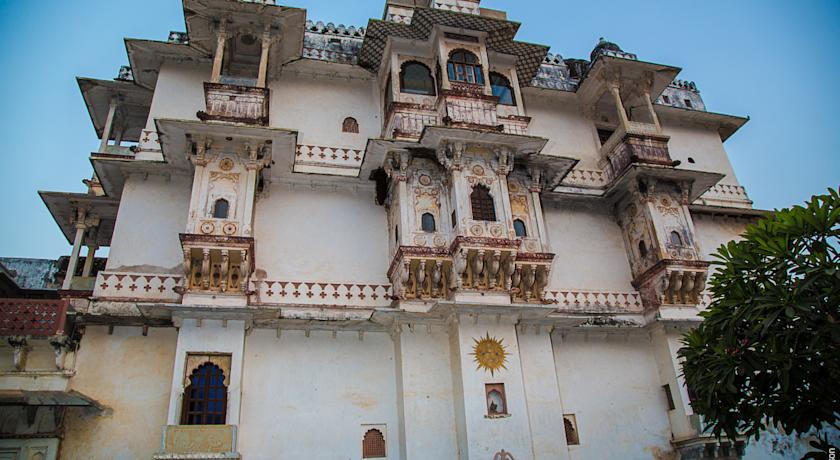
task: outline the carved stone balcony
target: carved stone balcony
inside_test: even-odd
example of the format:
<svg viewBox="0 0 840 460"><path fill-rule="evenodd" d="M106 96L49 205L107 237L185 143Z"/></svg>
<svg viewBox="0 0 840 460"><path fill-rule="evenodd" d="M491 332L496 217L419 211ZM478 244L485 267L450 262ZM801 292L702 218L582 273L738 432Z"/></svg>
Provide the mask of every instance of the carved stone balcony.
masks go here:
<svg viewBox="0 0 840 460"><path fill-rule="evenodd" d="M403 300L447 299L456 292L471 293L491 293L508 294L513 302L545 302L545 289L548 282L554 254L542 253L527 253L519 251L521 240L515 239L472 237L456 237L449 248L410 246L400 246L387 274L394 284L394 297Z"/></svg>
<svg viewBox="0 0 840 460"><path fill-rule="evenodd" d="M709 263L704 261L694 260L676 260L666 259L661 261L636 278L632 285L640 291L645 307L649 309L664 305L696 305L702 303L702 294L706 285Z"/></svg>
<svg viewBox="0 0 840 460"><path fill-rule="evenodd" d="M186 278L186 292L191 293L230 294L246 294L253 265L252 256L254 252L254 239L249 237L233 237L187 234L181 234L180 237L184 255L184 263Z"/></svg>
<svg viewBox="0 0 840 460"><path fill-rule="evenodd" d="M617 178L632 164L645 164L675 167L680 163L671 159L668 149L669 136L662 134L655 125L630 121L626 127L619 127L604 144L601 149L601 156L606 160L605 169L611 179Z"/></svg>
<svg viewBox="0 0 840 460"><path fill-rule="evenodd" d="M549 281L551 265L554 258L554 254L548 253L519 253L516 258L514 271L511 277L512 296L515 301L523 302L544 301L545 291Z"/></svg>
<svg viewBox="0 0 840 460"><path fill-rule="evenodd" d="M415 103L393 102L389 105L386 115L385 136L394 138L415 140L419 139L425 126L450 126L520 135L527 135L531 119L530 117L515 115L500 115L498 111L498 99L493 96L487 96L482 93L482 87L475 85L463 85L471 88L454 91L442 91L434 107Z"/></svg>
<svg viewBox="0 0 840 460"><path fill-rule="evenodd" d="M152 457L156 460L172 460L177 459L181 460L214 459L237 459L242 458L237 451L237 427L233 425L169 425L163 427L161 441L160 451Z"/></svg>
<svg viewBox="0 0 840 460"><path fill-rule="evenodd" d="M444 248L433 248L414 246L401 246L398 251L388 272L389 279L394 280L394 296L401 299L422 299L447 298L454 287L453 280L452 259L448 250Z"/></svg>
<svg viewBox="0 0 840 460"><path fill-rule="evenodd" d="M267 126L269 122L269 109L270 91L266 88L233 85L217 83L204 83L206 107L206 111L198 111L197 116L200 120L223 121Z"/></svg>
<svg viewBox="0 0 840 460"><path fill-rule="evenodd" d="M47 299L43 300L27 299L6 299L0 299L0 336L16 336L49 337L64 333L68 304L67 300L57 300Z"/></svg>

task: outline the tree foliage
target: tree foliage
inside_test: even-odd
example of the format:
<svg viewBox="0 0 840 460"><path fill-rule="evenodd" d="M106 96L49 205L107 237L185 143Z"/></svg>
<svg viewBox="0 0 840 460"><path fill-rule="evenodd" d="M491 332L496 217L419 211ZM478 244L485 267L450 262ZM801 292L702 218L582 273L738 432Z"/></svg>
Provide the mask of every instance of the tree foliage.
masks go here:
<svg viewBox="0 0 840 460"><path fill-rule="evenodd" d="M838 428L840 408L840 230L840 197L837 191L829 189L828 194L814 197L804 205L776 211L747 228L740 241L734 241L720 247L715 255L717 269L709 281L714 301L702 315L704 322L686 335L680 354L684 359L684 376L693 396L692 405L717 437L756 436L769 426L782 427L785 431L803 433L829 425Z"/></svg>

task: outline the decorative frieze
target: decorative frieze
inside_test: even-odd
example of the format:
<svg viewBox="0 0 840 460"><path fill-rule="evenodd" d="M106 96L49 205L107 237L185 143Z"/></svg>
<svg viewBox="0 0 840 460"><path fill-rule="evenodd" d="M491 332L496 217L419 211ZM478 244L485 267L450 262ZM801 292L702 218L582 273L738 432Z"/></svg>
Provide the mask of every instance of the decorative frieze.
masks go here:
<svg viewBox="0 0 840 460"><path fill-rule="evenodd" d="M630 292L577 291L567 290L547 290L546 295L546 300L557 304L557 309L562 312L587 313L638 313L644 310L640 293L636 291Z"/></svg>
<svg viewBox="0 0 840 460"><path fill-rule="evenodd" d="M175 302L180 301L181 295L178 291L184 284L184 276L173 274L160 274L100 271L96 278L93 297L99 300L144 301Z"/></svg>
<svg viewBox="0 0 840 460"><path fill-rule="evenodd" d="M576 169L572 169L570 173L563 180L562 185L577 187L590 187L588 188L605 187L609 182L609 178L606 172L602 170Z"/></svg>
<svg viewBox="0 0 840 460"><path fill-rule="evenodd" d="M364 158L364 151L359 149L346 148L342 147L331 147L312 145L297 145L295 155L294 172L356 176Z"/></svg>
<svg viewBox="0 0 840 460"><path fill-rule="evenodd" d="M347 282L252 280L253 290L256 294L256 303L260 305L309 305L333 307L337 306L346 307L362 307L373 308L390 306L392 298L391 285Z"/></svg>

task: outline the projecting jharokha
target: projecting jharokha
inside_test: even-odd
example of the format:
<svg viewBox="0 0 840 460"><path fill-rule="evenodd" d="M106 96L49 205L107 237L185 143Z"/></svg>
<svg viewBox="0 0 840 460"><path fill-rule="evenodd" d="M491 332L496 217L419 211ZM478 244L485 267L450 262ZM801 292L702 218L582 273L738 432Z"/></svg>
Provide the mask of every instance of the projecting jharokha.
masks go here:
<svg viewBox="0 0 840 460"><path fill-rule="evenodd" d="M695 326L709 298L706 289L710 254L758 215L732 170L723 144L747 119L707 111L695 84L675 79L680 68L647 62L603 39L585 59L565 59L543 46L515 40L520 24L474 0L388 0L383 18L358 29L308 20L306 10L275 5L273 1L183 0L186 32L170 32L168 40L125 39L128 63L114 80L77 79L100 145L90 156L93 172L86 193L41 192L42 198L73 250L58 261L1 258L2 358L0 376L0 459L338 459L445 460L765 458L768 445L720 442L701 433L703 421L692 411L676 354L683 331ZM93 255L109 246L107 260Z"/></svg>

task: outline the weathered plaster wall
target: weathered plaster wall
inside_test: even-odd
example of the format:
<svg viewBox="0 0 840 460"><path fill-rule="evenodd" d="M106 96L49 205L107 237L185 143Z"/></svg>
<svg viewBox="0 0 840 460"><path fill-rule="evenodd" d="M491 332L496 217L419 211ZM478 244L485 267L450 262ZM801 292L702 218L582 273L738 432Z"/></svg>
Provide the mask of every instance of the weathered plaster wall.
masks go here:
<svg viewBox="0 0 840 460"><path fill-rule="evenodd" d="M659 379L655 362L647 335L638 331L629 336L597 334L588 337L583 334L567 334L564 339L556 332L552 338L563 410L576 416L581 445L569 447L571 460L614 458L618 455L623 458L663 458L656 456L671 450L666 401Z"/></svg>
<svg viewBox="0 0 840 460"><path fill-rule="evenodd" d="M397 459L399 450L398 420L396 405L395 365L391 337L384 333L367 333L361 342L356 332L338 332L334 339L329 332L313 331L307 339L303 331L284 331L279 339L274 330L256 330L246 338L243 383L242 424L240 428L240 451L243 457L252 460L270 460L280 458L333 459L360 459L364 424L386 425L386 443L388 458Z"/></svg>
<svg viewBox="0 0 840 460"><path fill-rule="evenodd" d="M593 123L583 115L572 97L566 94L559 94L548 91L529 90L523 93L526 115L532 118L529 131L529 135L547 138L549 141L543 152L548 154L581 159L576 168L589 169L599 169L596 164L600 158L599 153L600 146Z"/></svg>
<svg viewBox="0 0 840 460"><path fill-rule="evenodd" d="M534 452L534 459L568 459L569 455L565 439L563 415L564 411L561 403L550 333L535 333L532 328L530 331L520 330L518 336L519 350Z"/></svg>
<svg viewBox="0 0 840 460"><path fill-rule="evenodd" d="M71 388L96 400L108 408L102 414L86 413L78 409L69 410L65 420L65 437L61 444L60 459L65 460L122 460L149 459L160 447L161 426L165 424L172 374L172 366L178 332L173 328L150 328L145 338L140 327L115 327L111 336L106 326L88 326L78 354L77 374L71 381Z"/></svg>
<svg viewBox="0 0 840 460"><path fill-rule="evenodd" d="M413 331L405 326L396 343L397 373L401 381L401 388L398 392L398 400L404 414L404 431L405 447L404 460L413 460L454 458L457 454L457 443L454 408L455 401L450 368L448 333L436 325L429 334L424 325L417 325Z"/></svg>
<svg viewBox="0 0 840 460"><path fill-rule="evenodd" d="M158 118L197 120L196 113L205 109L204 89L203 82L210 80L210 67L204 66L170 63L162 63L151 105L146 129L152 130L156 129L154 120Z"/></svg>
<svg viewBox="0 0 840 460"><path fill-rule="evenodd" d="M593 207L581 206L568 203L561 206L545 204L544 210L547 229L552 250L556 255L552 268L551 280L547 289L562 289L626 292L632 291L630 266L627 257L620 228L615 221L611 211L602 207Z"/></svg>
<svg viewBox="0 0 840 460"><path fill-rule="evenodd" d="M697 241L699 242L702 256L705 260L715 260L712 256L717 250L718 247L734 239L740 239L740 236L744 231L747 224L745 220L718 216L715 217L703 214L694 213L692 216L696 232Z"/></svg>
<svg viewBox="0 0 840 460"><path fill-rule="evenodd" d="M662 120L662 128L665 134L671 136L668 145L671 158L683 162L678 168L683 169L699 170L724 174L721 184L739 185L738 181L723 145L719 134L716 128L694 125L690 127L673 121ZM695 163L689 163L688 157L693 159Z"/></svg>
<svg viewBox="0 0 840 460"><path fill-rule="evenodd" d="M378 91L373 80L346 79L284 75L281 79L270 83L271 94L270 113L270 126L298 130L298 144L345 147L364 150L367 140L372 137L379 137L381 130L381 122ZM349 116L355 118L359 124L359 134L342 133L342 121Z"/></svg>
<svg viewBox="0 0 840 460"><path fill-rule="evenodd" d="M139 175L129 177L126 182L121 201L106 269L113 271L131 271L145 273L180 273L183 256L179 240L179 234L184 232L188 215L191 186L191 179L184 177L176 176L169 178L154 176L145 177Z"/></svg>
<svg viewBox="0 0 840 460"><path fill-rule="evenodd" d="M265 271L266 278L270 280L338 282L358 282L387 283L388 257L388 230L384 208L375 204L372 191L322 190L315 191L308 187L277 184L272 187L270 198L257 201L255 211L256 269Z"/></svg>

